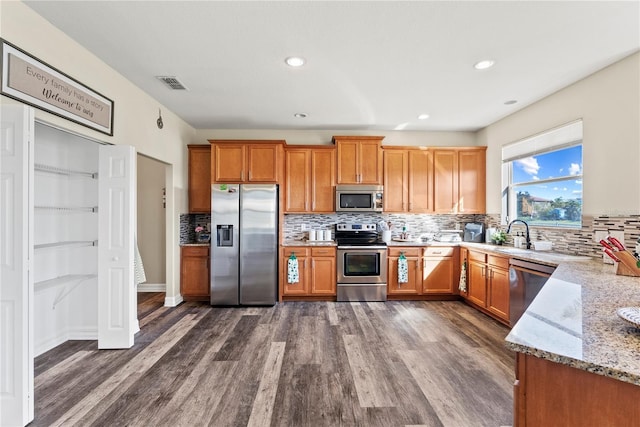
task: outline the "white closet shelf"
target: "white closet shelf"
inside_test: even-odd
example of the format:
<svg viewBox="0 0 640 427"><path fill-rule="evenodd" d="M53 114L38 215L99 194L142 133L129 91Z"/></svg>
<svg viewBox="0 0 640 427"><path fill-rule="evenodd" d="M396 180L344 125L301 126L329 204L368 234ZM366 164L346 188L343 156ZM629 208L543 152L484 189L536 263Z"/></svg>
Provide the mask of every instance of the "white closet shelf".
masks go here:
<svg viewBox="0 0 640 427"><path fill-rule="evenodd" d="M69 241L55 242L42 244L38 244L34 245L34 250L43 249L56 248L73 247L94 246L98 246L98 240L94 240L92 241Z"/></svg>
<svg viewBox="0 0 640 427"><path fill-rule="evenodd" d="M89 172L66 169L48 165L36 163L35 162L34 167L35 171L53 174L59 175L72 176L79 176L94 179L98 178L98 172Z"/></svg>
<svg viewBox="0 0 640 427"><path fill-rule="evenodd" d="M98 212L98 206L86 206L88 207L82 206L75 207L67 206L69 207L59 206L34 206L34 209L39 210L50 210L62 212L89 212L94 213Z"/></svg>
<svg viewBox="0 0 640 427"><path fill-rule="evenodd" d="M68 274L51 279L35 282L34 283L35 288L41 288L54 286L60 284L68 283L78 281L76 280L82 281L97 277L97 274Z"/></svg>

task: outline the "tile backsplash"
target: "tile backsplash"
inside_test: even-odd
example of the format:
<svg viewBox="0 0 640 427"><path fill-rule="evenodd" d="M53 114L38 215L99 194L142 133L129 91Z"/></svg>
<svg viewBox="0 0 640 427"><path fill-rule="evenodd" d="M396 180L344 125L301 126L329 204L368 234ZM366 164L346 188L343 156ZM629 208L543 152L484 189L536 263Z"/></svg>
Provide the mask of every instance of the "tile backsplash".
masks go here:
<svg viewBox="0 0 640 427"><path fill-rule="evenodd" d="M195 242L196 238L195 231L195 227L199 225L206 227L211 221L211 214L180 214L180 244L186 244Z"/></svg>
<svg viewBox="0 0 640 427"><path fill-rule="evenodd" d="M333 229L336 223L360 222L375 223L381 221L392 222L392 236L397 237L402 230L403 225L407 226L407 231L414 236L432 235L442 229L455 229L457 224L462 229L467 222L482 222L487 227L501 228L499 214L476 215L414 214L336 213L332 214L284 214L283 239L300 240L307 234L301 230L302 223L313 229ZM532 240L547 240L553 242L553 251L574 255L585 255L600 259L602 252L601 246L594 239L595 231L623 231L625 238L624 244L632 251L640 234L640 215L606 216L584 217L582 229L557 229L545 227L531 227L530 234ZM211 222L211 214L180 214L180 244L195 242L195 225L206 225ZM512 231L523 231L525 226L515 224ZM508 236L507 245L513 245L511 236Z"/></svg>
<svg viewBox="0 0 640 427"><path fill-rule="evenodd" d="M301 225L305 224L312 229L334 229L334 225L338 223L365 223L392 222L392 237L398 237L405 225L407 232L414 236L427 235L432 235L443 229L455 229L457 224L462 230L467 222L484 222L485 215L443 215L421 214L410 214L338 213L333 214L286 214L284 222L284 239L301 240L307 232L301 231Z"/></svg>

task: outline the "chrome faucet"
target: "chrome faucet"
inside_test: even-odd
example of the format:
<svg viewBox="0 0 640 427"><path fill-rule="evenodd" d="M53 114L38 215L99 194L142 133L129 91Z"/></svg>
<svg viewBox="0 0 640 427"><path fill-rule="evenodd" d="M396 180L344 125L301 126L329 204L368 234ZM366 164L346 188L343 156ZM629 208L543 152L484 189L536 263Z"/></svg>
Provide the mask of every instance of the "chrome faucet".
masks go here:
<svg viewBox="0 0 640 427"><path fill-rule="evenodd" d="M506 232L507 234L510 233L510 229L513 223L518 222L520 222L525 225L526 229L526 249L530 249L531 245L529 229L528 223L524 221L519 219L516 219L511 221L508 225Z"/></svg>

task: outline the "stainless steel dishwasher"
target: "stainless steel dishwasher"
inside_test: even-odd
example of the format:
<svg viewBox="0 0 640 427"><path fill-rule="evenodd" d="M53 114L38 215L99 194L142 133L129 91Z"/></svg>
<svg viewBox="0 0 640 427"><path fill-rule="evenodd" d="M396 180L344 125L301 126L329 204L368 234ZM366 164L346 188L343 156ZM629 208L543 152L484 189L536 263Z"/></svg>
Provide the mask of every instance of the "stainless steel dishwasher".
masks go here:
<svg viewBox="0 0 640 427"><path fill-rule="evenodd" d="M555 267L548 265L520 259L512 258L510 261L509 278L510 282L510 322L512 326L517 322L537 295L555 269Z"/></svg>

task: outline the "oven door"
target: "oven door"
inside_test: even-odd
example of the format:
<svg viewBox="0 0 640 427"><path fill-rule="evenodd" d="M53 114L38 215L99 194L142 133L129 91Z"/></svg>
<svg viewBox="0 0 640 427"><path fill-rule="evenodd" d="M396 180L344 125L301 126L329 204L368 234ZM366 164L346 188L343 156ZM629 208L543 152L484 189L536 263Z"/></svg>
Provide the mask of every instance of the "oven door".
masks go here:
<svg viewBox="0 0 640 427"><path fill-rule="evenodd" d="M381 247L361 246L345 247L338 247L337 254L337 284L386 284L387 278L387 247Z"/></svg>

